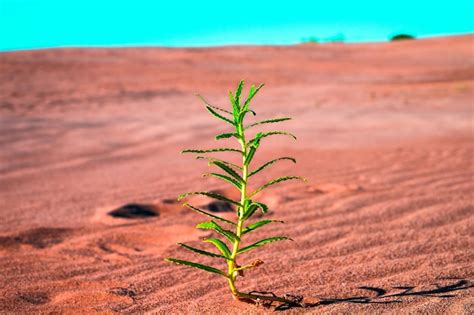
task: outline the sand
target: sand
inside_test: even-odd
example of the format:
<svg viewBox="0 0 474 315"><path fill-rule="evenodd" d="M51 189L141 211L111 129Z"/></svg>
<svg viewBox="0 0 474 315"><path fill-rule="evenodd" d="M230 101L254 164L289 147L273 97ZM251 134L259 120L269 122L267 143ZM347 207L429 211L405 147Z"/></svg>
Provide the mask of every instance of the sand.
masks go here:
<svg viewBox="0 0 474 315"><path fill-rule="evenodd" d="M289 235L295 241L274 243L247 254L249 260L259 258L266 263L239 279L238 286L244 292L255 290L303 296L308 308L290 308L286 313L373 313L474 314L473 102L474 98L474 35L376 44L343 44L185 49L145 48L61 49L0 53L0 313L169 313L247 314L272 312L276 305L269 308L234 301L223 278L163 261L169 255L221 266L219 262L199 257L178 248L177 241L211 250L198 240L212 234L192 228L204 218L181 207L174 199L182 191L213 189L232 195L229 187L217 180L200 177L207 169L206 163L178 153L186 147L216 147L212 136L227 129L209 115L194 94L198 91L217 105L228 106L226 94L242 78L251 83L267 83L252 105L260 119L288 115L295 119L278 126L298 135L298 142L276 137L265 139L255 165L277 156L292 155L299 161L296 165L284 161L266 170L253 182L253 187L279 175L305 175L309 183L294 182L266 190L259 199L272 207L267 217L286 221L259 229L247 242L271 235ZM108 212L128 204L145 205L151 216L133 219L109 216ZM211 200L195 198L194 202L205 207Z"/></svg>

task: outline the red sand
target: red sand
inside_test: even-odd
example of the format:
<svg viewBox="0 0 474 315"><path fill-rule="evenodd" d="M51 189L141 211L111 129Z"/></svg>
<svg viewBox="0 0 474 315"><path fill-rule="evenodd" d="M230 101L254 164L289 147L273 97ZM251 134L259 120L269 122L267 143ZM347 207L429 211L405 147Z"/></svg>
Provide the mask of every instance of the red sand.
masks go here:
<svg viewBox="0 0 474 315"><path fill-rule="evenodd" d="M285 234L296 241L271 244L248 254L248 259L259 258L266 262L237 283L241 291L270 290L279 295L290 293L304 296L314 307L289 312L340 313L474 313L473 280L474 276L473 129L474 69L474 35L379 44L344 45L338 44L277 47L239 47L195 49L130 48L124 49L66 49L0 53L0 313L64 312L69 313L117 312L198 313L261 313L272 310L232 300L226 282L217 276L163 262L169 256L205 261L175 246L179 240L198 246L200 238L209 234L192 228L204 218L168 201L184 191L227 188L220 181L200 178L206 163L178 153L183 148L216 146L213 138L224 126L210 117L193 94L199 92L221 107L227 104L226 92L241 79L267 85L253 102L259 118L289 115L295 119L278 126L298 135L297 143L281 138L265 139L257 163L282 155L295 155L299 164L284 163L273 166L257 179L256 185L278 175L305 175L310 184L293 183L269 189L261 198L273 208L268 217L285 220L286 224L261 228L252 238ZM151 204L161 213L158 218L136 220L111 218L106 212L131 202Z"/></svg>

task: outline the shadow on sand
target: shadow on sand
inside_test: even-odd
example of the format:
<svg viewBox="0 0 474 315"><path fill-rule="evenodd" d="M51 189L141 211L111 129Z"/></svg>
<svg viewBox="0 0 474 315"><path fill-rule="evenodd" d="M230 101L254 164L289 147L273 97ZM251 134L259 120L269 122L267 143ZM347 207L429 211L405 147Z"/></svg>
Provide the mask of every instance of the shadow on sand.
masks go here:
<svg viewBox="0 0 474 315"><path fill-rule="evenodd" d="M358 288L372 292L371 296L362 295L343 298L330 298L315 296L320 301L312 303L306 303L302 296L297 296L288 294L282 297L277 297L287 300L287 302L277 305L274 310L279 311L295 308L311 308L320 306L344 303L367 304L386 304L401 303L407 297L442 298L451 298L456 296L455 291L468 290L474 287L474 284L469 280L452 278L439 280L450 280L455 282L447 285L433 284L435 288L431 289L427 289L417 290L415 286L395 286L388 290L379 287L363 286ZM271 292L256 292L256 293L274 297L278 296ZM268 303L262 302L261 304L266 307L273 307L272 303Z"/></svg>

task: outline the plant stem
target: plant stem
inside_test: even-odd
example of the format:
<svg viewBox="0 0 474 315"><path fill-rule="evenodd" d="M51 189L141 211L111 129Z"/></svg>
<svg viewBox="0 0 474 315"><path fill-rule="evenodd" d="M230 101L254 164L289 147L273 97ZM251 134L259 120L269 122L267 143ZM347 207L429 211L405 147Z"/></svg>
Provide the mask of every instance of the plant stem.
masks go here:
<svg viewBox="0 0 474 315"><path fill-rule="evenodd" d="M300 305L300 303L281 297L276 296L272 296L257 294L251 294L239 292L237 292L237 298L244 299L256 300L258 299L268 301L272 301L286 303Z"/></svg>
<svg viewBox="0 0 474 315"><path fill-rule="evenodd" d="M243 154L242 155L242 176L243 182L241 188L241 196L240 203L241 205L238 210L238 220L237 224L236 231L237 238L233 245L233 248L231 256L231 260L228 261L228 270L229 276L228 281L234 298L238 298L241 294L235 286L235 280L237 276L237 271L235 270L238 266L236 262L236 258L238 251L240 243L240 239L242 232L244 220L243 217L246 210L247 189L248 169L248 165L246 164L247 152L247 148L243 125L242 121L237 128L237 132L240 138L239 141L241 145Z"/></svg>

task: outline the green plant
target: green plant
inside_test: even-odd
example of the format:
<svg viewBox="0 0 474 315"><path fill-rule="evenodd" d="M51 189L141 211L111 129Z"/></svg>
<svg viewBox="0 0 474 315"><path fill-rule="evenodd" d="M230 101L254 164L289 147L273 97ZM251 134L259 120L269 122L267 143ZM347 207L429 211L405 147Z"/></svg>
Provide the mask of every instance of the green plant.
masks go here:
<svg viewBox="0 0 474 315"><path fill-rule="evenodd" d="M410 40L416 39L415 38L415 36L408 34L397 34L390 37L390 41Z"/></svg>
<svg viewBox="0 0 474 315"><path fill-rule="evenodd" d="M223 241L217 238L208 238L203 242L210 243L216 247L219 253L211 252L181 243L177 243L184 248L202 255L218 258L227 262L227 271L198 263L168 257L167 261L196 268L223 276L227 280L234 298L247 300L261 299L288 302L286 299L255 294L249 294L238 291L235 284L237 276L243 276L243 270L254 268L262 264L261 260L257 259L250 263L241 265L237 264L237 258L251 250L272 242L292 239L285 236L276 236L263 239L247 246L241 247L242 238L255 230L271 223L284 223L277 220L259 220L247 225L248 220L259 210L264 214L268 212L268 206L253 199L260 192L269 187L281 182L304 178L297 176L286 176L277 178L250 192L249 187L249 180L269 166L279 161L287 160L296 163L295 159L291 157L282 157L274 159L250 171L251 163L262 140L267 137L277 135L288 136L296 140L295 136L288 132L280 131L257 132L252 139L247 140L248 130L260 125L271 124L291 120L287 117L264 120L245 125L244 122L247 114L257 115L249 106L251 101L264 85L251 86L246 100L241 103L241 95L244 83L240 81L235 93L229 92L230 100L232 107L231 111L211 105L202 97L198 95L205 104L210 114L232 127L233 131L222 133L216 136L216 140L232 138L236 139L240 145L240 149L224 147L203 150L195 149L188 149L181 152L203 154L218 152L231 152L239 154L243 160L240 165L212 157L199 155L197 159L207 159L210 166L215 166L224 173L208 173L203 175L219 178L229 183L240 191L240 201L233 200L215 192L191 192L180 195L178 201L191 195L204 195L234 205L236 209L236 222L212 214L187 203L183 204L194 211L213 219L196 225L197 229L212 230L223 237L230 247ZM229 226L232 230L222 227L218 222Z"/></svg>

